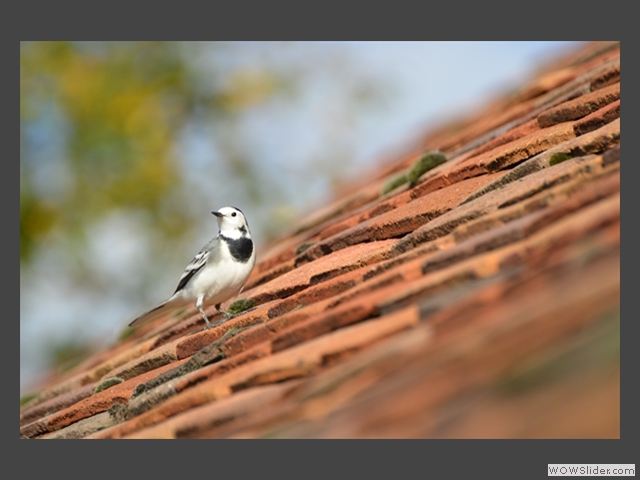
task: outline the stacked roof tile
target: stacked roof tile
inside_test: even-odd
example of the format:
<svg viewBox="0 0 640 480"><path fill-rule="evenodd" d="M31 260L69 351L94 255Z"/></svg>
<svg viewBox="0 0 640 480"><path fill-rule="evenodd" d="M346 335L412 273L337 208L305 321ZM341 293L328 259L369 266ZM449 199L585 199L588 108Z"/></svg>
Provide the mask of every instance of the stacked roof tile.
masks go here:
<svg viewBox="0 0 640 480"><path fill-rule="evenodd" d="M241 296L255 301L255 307L223 323L220 314L213 315L214 328L207 330L195 309L145 325L111 348L93 355L68 373L55 375L20 411L21 438L408 437L504 437L620 438L619 316L620 285L620 43L591 43L542 70L529 84L467 118L429 133L414 151L386 163L375 176L346 186L335 201L300 221L295 231L260 252L257 264Z"/></svg>

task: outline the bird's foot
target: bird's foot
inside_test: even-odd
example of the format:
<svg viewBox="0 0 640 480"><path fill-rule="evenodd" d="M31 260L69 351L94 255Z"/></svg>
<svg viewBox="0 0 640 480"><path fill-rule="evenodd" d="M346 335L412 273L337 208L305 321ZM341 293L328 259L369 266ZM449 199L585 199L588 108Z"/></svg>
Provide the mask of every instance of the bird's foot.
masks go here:
<svg viewBox="0 0 640 480"><path fill-rule="evenodd" d="M224 316L225 317L224 319L225 321L233 318L239 315L238 313L233 313L226 310L224 310L220 309L220 311Z"/></svg>

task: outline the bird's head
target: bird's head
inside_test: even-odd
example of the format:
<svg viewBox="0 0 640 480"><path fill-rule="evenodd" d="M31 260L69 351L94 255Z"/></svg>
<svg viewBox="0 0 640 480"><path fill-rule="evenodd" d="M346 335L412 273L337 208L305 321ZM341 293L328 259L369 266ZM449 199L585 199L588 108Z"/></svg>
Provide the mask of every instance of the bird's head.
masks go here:
<svg viewBox="0 0 640 480"><path fill-rule="evenodd" d="M237 238L250 235L248 224L244 215L240 209L231 206L221 207L218 211L210 212L217 218L219 225L220 233L229 238Z"/></svg>

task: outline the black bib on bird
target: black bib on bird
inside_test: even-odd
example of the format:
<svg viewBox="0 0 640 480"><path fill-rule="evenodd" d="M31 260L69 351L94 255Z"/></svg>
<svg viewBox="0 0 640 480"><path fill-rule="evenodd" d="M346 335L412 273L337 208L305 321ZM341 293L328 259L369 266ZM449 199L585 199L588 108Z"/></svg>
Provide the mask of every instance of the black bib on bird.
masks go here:
<svg viewBox="0 0 640 480"><path fill-rule="evenodd" d="M236 239L232 239L223 235L220 235L220 238L227 243L230 252L234 259L240 262L245 263L250 259L253 252L253 242L250 238L244 237Z"/></svg>

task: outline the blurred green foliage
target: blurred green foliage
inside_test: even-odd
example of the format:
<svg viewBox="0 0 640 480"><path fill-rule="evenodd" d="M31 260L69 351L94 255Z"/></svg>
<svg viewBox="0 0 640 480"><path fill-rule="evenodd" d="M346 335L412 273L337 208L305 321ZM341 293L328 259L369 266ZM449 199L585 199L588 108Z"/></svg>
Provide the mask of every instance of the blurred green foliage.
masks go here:
<svg viewBox="0 0 640 480"><path fill-rule="evenodd" d="M66 234L81 235L86 222L94 220L114 208L122 206L145 209L156 217L166 234L178 231L182 225L162 222L159 214L165 197L177 182L178 170L172 152L175 131L185 122L194 104L194 93L189 82L189 68L175 43L102 43L34 42L21 45L20 83L21 151L20 224L21 261L28 261L35 248L51 230L61 227ZM52 120L66 123L64 149L59 159L48 158L47 151L34 140L52 119L52 113L58 113ZM68 173L64 188L54 196L38 185L36 176L43 163L57 161Z"/></svg>

